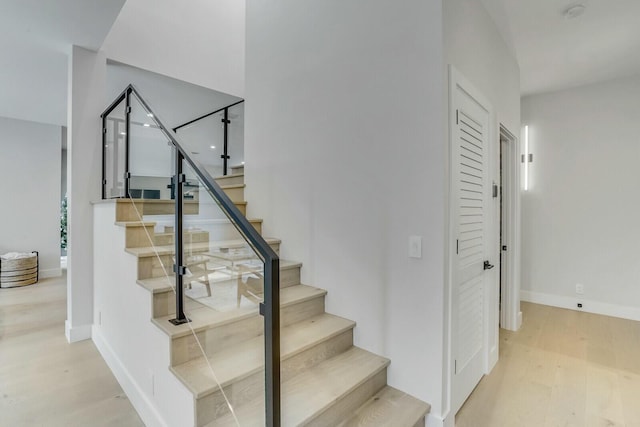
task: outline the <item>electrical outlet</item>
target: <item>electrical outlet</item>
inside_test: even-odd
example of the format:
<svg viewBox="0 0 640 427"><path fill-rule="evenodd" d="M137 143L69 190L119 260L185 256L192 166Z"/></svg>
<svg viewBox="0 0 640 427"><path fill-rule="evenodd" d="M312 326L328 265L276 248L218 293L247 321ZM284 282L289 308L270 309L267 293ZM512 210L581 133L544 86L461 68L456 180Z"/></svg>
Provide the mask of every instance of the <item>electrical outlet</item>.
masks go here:
<svg viewBox="0 0 640 427"><path fill-rule="evenodd" d="M583 307L582 303L577 303L577 308L582 309Z"/></svg>
<svg viewBox="0 0 640 427"><path fill-rule="evenodd" d="M576 294L580 294L580 295L584 294L584 286L585 285L577 283L575 289Z"/></svg>

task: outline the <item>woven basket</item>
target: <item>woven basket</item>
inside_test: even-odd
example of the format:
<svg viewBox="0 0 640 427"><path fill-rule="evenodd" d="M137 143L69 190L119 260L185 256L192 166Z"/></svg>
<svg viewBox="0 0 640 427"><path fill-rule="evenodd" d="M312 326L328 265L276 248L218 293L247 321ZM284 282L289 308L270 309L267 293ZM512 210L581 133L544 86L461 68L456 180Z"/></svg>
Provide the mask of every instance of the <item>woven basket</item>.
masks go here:
<svg viewBox="0 0 640 427"><path fill-rule="evenodd" d="M30 256L26 258L14 259L6 259L0 258L0 288L9 288L29 285L37 283L38 279L38 252L32 252Z"/></svg>

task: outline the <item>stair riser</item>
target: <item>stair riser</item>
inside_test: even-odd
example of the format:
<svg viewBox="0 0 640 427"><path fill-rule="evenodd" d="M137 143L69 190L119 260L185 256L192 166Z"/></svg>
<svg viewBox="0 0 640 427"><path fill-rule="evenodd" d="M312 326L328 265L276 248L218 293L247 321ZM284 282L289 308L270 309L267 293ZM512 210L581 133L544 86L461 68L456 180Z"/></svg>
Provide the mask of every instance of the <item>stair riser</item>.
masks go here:
<svg viewBox="0 0 640 427"><path fill-rule="evenodd" d="M240 185L244 184L244 175L238 175L236 176L231 175L224 177L220 177L215 179L218 184L222 186L231 185Z"/></svg>
<svg viewBox="0 0 640 427"><path fill-rule="evenodd" d="M154 238L154 227L150 225L151 226L128 227L126 228L125 239L125 248L131 248L146 247L151 246Z"/></svg>
<svg viewBox="0 0 640 427"><path fill-rule="evenodd" d="M138 280L159 277L163 277L165 273L172 274L173 272L173 254L167 254L165 255L159 255L160 261L156 255L138 257ZM274 243L270 245L276 253L279 253L279 243ZM202 249L198 250L192 250L191 254L203 253L209 251L206 249Z"/></svg>
<svg viewBox="0 0 640 427"><path fill-rule="evenodd" d="M157 318L170 315L175 314L175 294L172 290L168 292L161 292L153 294L153 317ZM190 309L194 309L202 307L202 304L185 297L184 300L185 308L185 312L188 313Z"/></svg>
<svg viewBox="0 0 640 427"><path fill-rule="evenodd" d="M341 421L347 418L357 410L364 403L387 384L387 370L386 367L355 388L355 389L343 396L304 426L311 427L322 427L339 425ZM286 411L285 407L282 412Z"/></svg>
<svg viewBox="0 0 640 427"><path fill-rule="evenodd" d="M116 221L141 221L141 215L144 216L143 212L144 208L142 202L136 202L134 203L128 200L124 200L116 202Z"/></svg>
<svg viewBox="0 0 640 427"><path fill-rule="evenodd" d="M243 174L244 172L244 165L240 166L234 167L231 167L231 174Z"/></svg>
<svg viewBox="0 0 640 427"><path fill-rule="evenodd" d="M175 206L173 200L160 201L154 201L146 203L139 199L134 202L128 199L118 200L116 207L116 221L140 221L144 215L173 215L175 212ZM199 203L186 201L184 205L184 213L188 215L195 215L199 213ZM238 199L236 206L244 216L246 214L246 204L242 199ZM232 201L236 202L233 198Z"/></svg>
<svg viewBox="0 0 640 427"><path fill-rule="evenodd" d="M423 417L412 427L424 427L425 425L425 417Z"/></svg>
<svg viewBox="0 0 640 427"><path fill-rule="evenodd" d="M218 351L263 334L264 328L264 318L256 313L250 317L216 327L197 332L196 334L208 357ZM290 305L281 309L281 328L310 317L324 313L325 305L324 294L310 300ZM175 366L201 356L201 352L194 336L190 334L172 339L171 366Z"/></svg>
<svg viewBox="0 0 640 427"><path fill-rule="evenodd" d="M208 226L206 227L213 231L216 236L224 235L228 237L234 237L238 235L236 229L230 222L226 224L217 224L214 226ZM186 229L184 241L192 243L201 243L210 241L210 233L202 230L190 232ZM163 233L155 235L154 242L156 246L165 246L174 244L175 233ZM257 231L262 235L262 221L258 220L250 220L250 222Z"/></svg>
<svg viewBox="0 0 640 427"><path fill-rule="evenodd" d="M196 231L192 231L184 230L184 241L192 243L204 243L210 241L210 236L209 232L201 230ZM171 233L163 233L155 236L155 245L160 246L172 245L175 241L175 234Z"/></svg>
<svg viewBox="0 0 640 427"><path fill-rule="evenodd" d="M297 266L294 268L289 268L280 271L280 288L284 288L301 284L300 274L301 276L301 266Z"/></svg>
<svg viewBox="0 0 640 427"><path fill-rule="evenodd" d="M321 342L306 350L282 361L281 366L281 381L284 382L307 369L309 369L325 360L337 355L349 349L353 344L353 330L349 329L341 334ZM260 370L224 388L224 392L234 407L238 406L258 397L264 393L264 370ZM196 400L196 409L197 425L202 426L219 417L226 415L230 411L221 392L218 389L213 393Z"/></svg>
<svg viewBox="0 0 640 427"><path fill-rule="evenodd" d="M158 292L153 295L153 317L156 318L166 316L175 313L175 295L173 291L166 292ZM285 270L281 270L280 277L280 287L283 288L300 284L300 273L301 267L297 266L294 268L289 268ZM215 284L211 286L215 290ZM191 299L187 298L185 299L188 301ZM171 283L173 284L173 279Z"/></svg>
<svg viewBox="0 0 640 427"><path fill-rule="evenodd" d="M229 197L233 202L239 202L244 201L244 187L239 187L237 188L227 188L223 189L224 191Z"/></svg>

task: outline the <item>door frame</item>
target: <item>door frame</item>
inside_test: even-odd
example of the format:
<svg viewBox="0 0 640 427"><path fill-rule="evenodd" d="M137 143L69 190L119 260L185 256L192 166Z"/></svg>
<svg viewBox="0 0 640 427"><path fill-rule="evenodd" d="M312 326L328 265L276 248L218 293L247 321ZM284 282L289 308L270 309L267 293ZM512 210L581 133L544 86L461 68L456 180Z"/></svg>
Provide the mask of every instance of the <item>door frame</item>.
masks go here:
<svg viewBox="0 0 640 427"><path fill-rule="evenodd" d="M483 94L454 67L451 63L448 67L448 86L447 101L448 107L447 130L448 134L447 167L447 238L445 242L445 290L444 313L445 319L444 342L445 381L443 387L443 413L446 426L453 426L456 412L460 408L452 408L454 368L454 359L452 329L453 312L452 301L455 248L454 218L451 217L456 199L453 193L453 151L456 110L453 99L456 88L460 87L488 111L490 127L488 136L489 144L489 182L495 183L499 182L499 145L494 142L499 141L500 125L493 106ZM499 347L499 275L497 269L493 269L486 281L485 291L484 360L485 375L489 373L498 361ZM512 278L509 282L509 295L503 307L510 319L504 324L519 326L521 322L521 313L518 321L519 305L519 279L520 199L520 175L516 173L515 182L511 190L515 197L510 198L514 205L513 215L509 217L513 224L513 251L509 251L513 261ZM490 240L491 248L487 254L488 259L497 263L500 255L499 220L499 199L495 197L489 207L494 210L489 214L487 235L494 237ZM514 153L518 160L521 150L516 142ZM515 172L519 171L519 162L512 168ZM512 313L516 311L516 319L511 319Z"/></svg>
<svg viewBox="0 0 640 427"><path fill-rule="evenodd" d="M506 201L506 217L504 223L506 230L506 240L507 250L504 258L506 265L505 285L501 290L501 299L503 303L500 312L500 324L503 329L517 331L522 325L522 313L520 309L520 241L521 237L520 230L520 188L521 170L520 163L521 152L519 140L514 133L509 130L500 122L498 144L502 144L501 139L506 138L508 147L507 155L509 167L507 174L502 176L508 184L503 190L503 201Z"/></svg>

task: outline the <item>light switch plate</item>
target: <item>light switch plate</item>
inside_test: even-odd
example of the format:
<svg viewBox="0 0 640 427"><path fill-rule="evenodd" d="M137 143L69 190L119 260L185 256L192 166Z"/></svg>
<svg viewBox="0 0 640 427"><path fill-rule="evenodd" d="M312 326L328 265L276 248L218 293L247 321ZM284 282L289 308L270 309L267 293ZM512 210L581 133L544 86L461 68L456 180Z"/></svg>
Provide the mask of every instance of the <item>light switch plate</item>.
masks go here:
<svg viewBox="0 0 640 427"><path fill-rule="evenodd" d="M422 258L422 237L420 236L410 236L409 239L409 257L412 258Z"/></svg>

